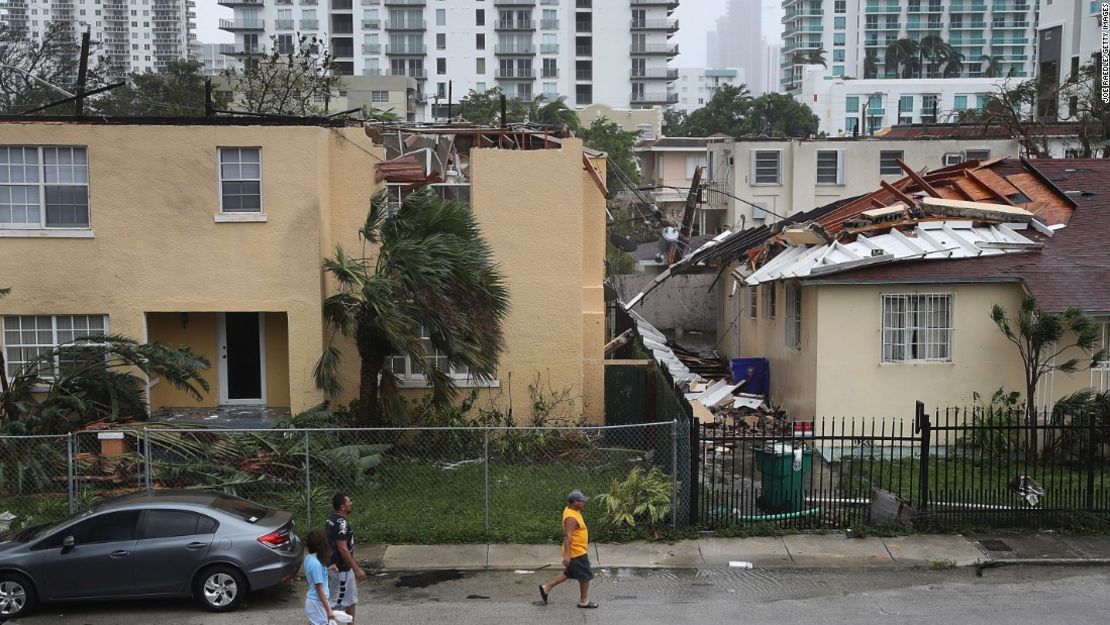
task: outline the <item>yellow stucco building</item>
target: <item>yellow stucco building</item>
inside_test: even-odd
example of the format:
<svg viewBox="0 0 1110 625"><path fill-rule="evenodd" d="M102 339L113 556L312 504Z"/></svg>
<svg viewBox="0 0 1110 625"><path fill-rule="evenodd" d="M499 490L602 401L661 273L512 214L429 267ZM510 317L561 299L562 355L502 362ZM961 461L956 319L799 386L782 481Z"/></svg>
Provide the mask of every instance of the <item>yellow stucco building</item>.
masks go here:
<svg viewBox="0 0 1110 625"><path fill-rule="evenodd" d="M214 118L176 121L35 119L0 122L0 285L13 290L0 304L3 344L9 375L38 350L90 329L191 348L213 363L206 377L212 389L199 403L155 378L148 381L151 408L262 405L300 411L324 399L313 383L313 368L326 342L321 302L331 293L320 266L339 243L353 250L372 195L385 183L376 181L375 167L386 158L381 136L356 126ZM587 163L580 140L567 139L534 149L473 148L470 152L468 186L473 208L508 280L512 310L505 326L506 349L489 397L499 404L529 405L528 381L538 374L551 389L571 391L578 412L594 422L602 420L604 194L596 180L604 178L604 162ZM352 347L345 352L346 401L357 392L357 358ZM406 385L419 393L420 380L409 378Z"/></svg>

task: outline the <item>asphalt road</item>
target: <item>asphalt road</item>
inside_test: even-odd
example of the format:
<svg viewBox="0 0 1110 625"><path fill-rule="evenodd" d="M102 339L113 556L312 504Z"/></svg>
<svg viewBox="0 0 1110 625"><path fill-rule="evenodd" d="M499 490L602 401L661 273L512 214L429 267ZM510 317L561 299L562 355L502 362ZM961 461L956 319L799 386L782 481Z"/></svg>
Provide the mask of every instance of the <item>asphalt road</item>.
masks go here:
<svg viewBox="0 0 1110 625"><path fill-rule="evenodd" d="M881 623L945 625L996 623L1008 625L1104 624L1110 611L1110 569L1037 567L989 570L979 579L969 570L890 570L820 571L790 570L602 570L595 581L593 597L602 607L588 611L575 608L576 590L570 582L553 591L550 606L538 605L536 585L553 574L550 570L523 574L507 572L412 576L395 573L373 577L362 586L358 623L395 625L588 623L641 625L686 623L711 624L858 624ZM304 583L255 594L246 608L231 614L215 615L201 612L188 601L148 601L44 606L36 615L20 620L21 625L143 625L158 623L189 625L271 625L303 623Z"/></svg>

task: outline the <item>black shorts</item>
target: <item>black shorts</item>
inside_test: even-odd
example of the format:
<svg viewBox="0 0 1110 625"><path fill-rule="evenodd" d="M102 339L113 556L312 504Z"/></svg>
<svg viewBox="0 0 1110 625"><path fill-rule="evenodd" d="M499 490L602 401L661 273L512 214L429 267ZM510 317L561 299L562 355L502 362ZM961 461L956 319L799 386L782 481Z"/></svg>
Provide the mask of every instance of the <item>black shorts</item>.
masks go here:
<svg viewBox="0 0 1110 625"><path fill-rule="evenodd" d="M593 579L594 576L592 572L588 554L585 554L571 559L569 564L564 571L564 575L579 582L587 582Z"/></svg>

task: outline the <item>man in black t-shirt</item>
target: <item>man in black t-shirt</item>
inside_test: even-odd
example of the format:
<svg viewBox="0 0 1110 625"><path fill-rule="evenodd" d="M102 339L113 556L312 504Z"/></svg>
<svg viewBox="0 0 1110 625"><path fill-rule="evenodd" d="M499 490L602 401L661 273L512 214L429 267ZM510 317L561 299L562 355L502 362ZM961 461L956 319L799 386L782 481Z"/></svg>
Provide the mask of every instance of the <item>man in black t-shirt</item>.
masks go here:
<svg viewBox="0 0 1110 625"><path fill-rule="evenodd" d="M331 564L335 566L336 571L329 570L329 601L333 610L343 610L354 618L358 596L356 580L366 580L366 574L358 565L353 557L354 541L354 534L348 518L353 504L349 496L338 492L332 499L333 513L328 516L325 522L325 531L332 553Z"/></svg>

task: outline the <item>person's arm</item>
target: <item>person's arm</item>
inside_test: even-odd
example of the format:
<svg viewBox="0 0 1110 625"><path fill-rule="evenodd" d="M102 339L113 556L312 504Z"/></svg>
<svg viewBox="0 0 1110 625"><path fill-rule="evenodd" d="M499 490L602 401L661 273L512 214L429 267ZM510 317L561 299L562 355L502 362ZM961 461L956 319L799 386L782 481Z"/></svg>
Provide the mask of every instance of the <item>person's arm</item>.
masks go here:
<svg viewBox="0 0 1110 625"><path fill-rule="evenodd" d="M562 547L563 553L563 562L564 566L569 566L571 558L572 533L577 529L578 525L576 520L572 517L567 517L564 521L564 538Z"/></svg>
<svg viewBox="0 0 1110 625"><path fill-rule="evenodd" d="M358 566L351 553L348 549L345 540L341 542L337 542L336 547L341 559L354 571L357 579L362 580L366 578L366 573Z"/></svg>
<svg viewBox="0 0 1110 625"><path fill-rule="evenodd" d="M315 589L319 599L325 608L326 613L328 620L334 620L334 613L330 605L329 600L324 591L323 583L317 582L315 585Z"/></svg>

